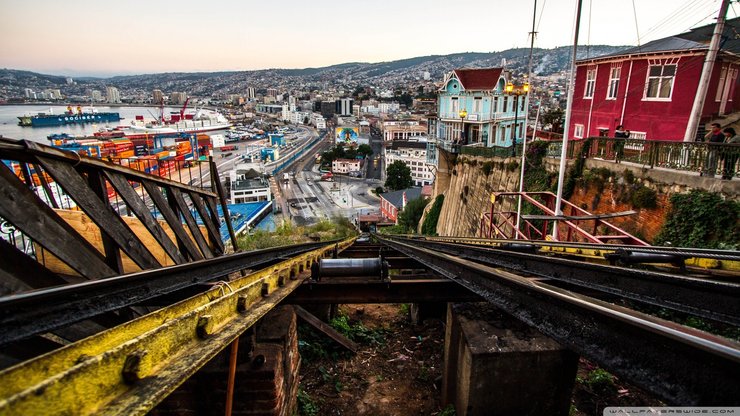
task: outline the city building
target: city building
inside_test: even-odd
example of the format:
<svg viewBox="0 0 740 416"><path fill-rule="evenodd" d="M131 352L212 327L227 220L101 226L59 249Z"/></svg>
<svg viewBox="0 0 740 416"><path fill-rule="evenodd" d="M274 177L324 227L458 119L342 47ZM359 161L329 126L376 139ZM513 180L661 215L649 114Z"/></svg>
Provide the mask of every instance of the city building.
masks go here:
<svg viewBox="0 0 740 416"><path fill-rule="evenodd" d="M427 145L426 140L421 141L394 141L385 145L384 155L386 166L390 165L396 161L400 161L406 165L411 170L411 176L415 186L422 186L434 183L434 174L431 166L427 164Z"/></svg>
<svg viewBox="0 0 740 416"><path fill-rule="evenodd" d="M506 86L511 80L509 74L501 68L485 68L481 69L456 69L445 75L442 86L438 91L437 115L438 119L436 137L440 143L459 144L473 144L486 147L511 147L513 135L518 143L523 136L523 126L528 106L524 95L516 93L522 92L522 86L517 87L513 92L506 92Z"/></svg>
<svg viewBox="0 0 740 416"><path fill-rule="evenodd" d="M32 89L28 88L25 88L24 90L24 94L25 98L34 99L36 98L36 94L35 93Z"/></svg>
<svg viewBox="0 0 740 416"><path fill-rule="evenodd" d="M273 88L268 88L267 91L266 95L269 97L277 98L278 93L277 89Z"/></svg>
<svg viewBox="0 0 740 416"><path fill-rule="evenodd" d="M422 188L409 188L407 189L380 194L381 205L380 203L381 214L390 221L397 223L398 219L398 213L404 209L408 202L421 197Z"/></svg>
<svg viewBox="0 0 740 416"><path fill-rule="evenodd" d="M158 104L163 102L164 101L164 97L163 92L159 89L154 89L152 92L152 103Z"/></svg>
<svg viewBox="0 0 740 416"><path fill-rule="evenodd" d="M320 111L322 115L325 119L331 118L335 113L336 106L335 101L321 101L320 104Z"/></svg>
<svg viewBox="0 0 740 416"><path fill-rule="evenodd" d="M111 103L121 103L121 99L119 91L116 87L111 86L107 86L109 87L106 87L106 102Z"/></svg>
<svg viewBox="0 0 740 416"><path fill-rule="evenodd" d="M99 90L91 90L88 94L93 102L100 102L104 101L104 98L101 91Z"/></svg>
<svg viewBox="0 0 740 416"><path fill-rule="evenodd" d="M581 60L577 62L576 79L569 132L571 137L576 139L602 135L613 136L616 126L622 125L631 132L630 139L692 141L697 137L697 129L689 127L689 121L694 110L693 106L709 44L714 28L713 24L694 29L688 32L660 39L610 55ZM736 35L740 27L740 17L726 21L721 48L714 64L704 105L700 112L700 122L708 122L716 117L740 110L740 103L734 100L740 65L740 41ZM698 134L704 134L700 127Z"/></svg>
<svg viewBox="0 0 740 416"><path fill-rule="evenodd" d="M278 114L282 115L283 107L282 105L270 104L257 104L256 107L256 112L266 114Z"/></svg>
<svg viewBox="0 0 740 416"><path fill-rule="evenodd" d="M237 164L236 168L230 171L230 198L231 202L236 204L241 203L265 201L270 201L272 198L269 182L260 173L244 164Z"/></svg>
<svg viewBox="0 0 740 416"><path fill-rule="evenodd" d="M352 172L360 171L361 165L361 160L357 159L336 159L332 161L332 173L337 174L346 174Z"/></svg>
<svg viewBox="0 0 740 416"><path fill-rule="evenodd" d="M353 115L353 107L354 101L350 98L343 98L336 101L336 106L335 111L337 115L344 116L349 116Z"/></svg>
<svg viewBox="0 0 740 416"><path fill-rule="evenodd" d="M377 108L378 106L378 111L381 113L394 113L400 111L400 104L395 102L391 102L393 103L378 103Z"/></svg>
<svg viewBox="0 0 740 416"><path fill-rule="evenodd" d="M407 140L411 139L412 137L423 136L427 135L427 127L422 125L418 121L412 120L406 120L402 121L396 120L390 120L386 121L383 121L381 127L384 141Z"/></svg>
<svg viewBox="0 0 740 416"><path fill-rule="evenodd" d="M183 105L187 100L188 97L186 92L172 92L170 95L170 103L179 105Z"/></svg>
<svg viewBox="0 0 740 416"><path fill-rule="evenodd" d="M248 100L254 100L256 97L256 92L254 87L248 87L246 90L246 97L244 97Z"/></svg>
<svg viewBox="0 0 740 416"><path fill-rule="evenodd" d="M320 115L314 115L314 123L317 130L324 130L327 128L325 119Z"/></svg>

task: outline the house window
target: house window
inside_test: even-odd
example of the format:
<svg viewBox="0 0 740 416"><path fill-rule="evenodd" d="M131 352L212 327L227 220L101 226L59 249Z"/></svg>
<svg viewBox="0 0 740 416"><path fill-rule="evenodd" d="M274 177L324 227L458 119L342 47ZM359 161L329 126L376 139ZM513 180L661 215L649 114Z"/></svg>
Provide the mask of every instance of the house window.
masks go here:
<svg viewBox="0 0 740 416"><path fill-rule="evenodd" d="M482 104L482 98L480 97L476 97L474 98L473 109L473 113L477 113L476 114L481 112Z"/></svg>
<svg viewBox="0 0 740 416"><path fill-rule="evenodd" d="M499 104L499 97L494 97L493 102L492 108L494 113L499 112L498 106Z"/></svg>
<svg viewBox="0 0 740 416"><path fill-rule="evenodd" d="M592 98L593 96L595 86L596 74L596 69L592 69L587 71L586 76L586 81L584 93L584 98Z"/></svg>
<svg viewBox="0 0 740 416"><path fill-rule="evenodd" d="M610 73L609 87L607 94L607 99L616 99L618 91L620 75L621 75L621 67L612 67Z"/></svg>
<svg viewBox="0 0 740 416"><path fill-rule="evenodd" d="M452 97L451 100L451 112L455 118L459 110L458 98L456 97Z"/></svg>
<svg viewBox="0 0 740 416"><path fill-rule="evenodd" d="M575 124L574 135L575 138L583 138L584 132L584 125L580 124Z"/></svg>
<svg viewBox="0 0 740 416"><path fill-rule="evenodd" d="M674 62L669 64L664 64L650 65L648 75L645 97L649 99L657 99L670 100L677 66Z"/></svg>
<svg viewBox="0 0 740 416"><path fill-rule="evenodd" d="M503 99L503 112L507 112L508 111L507 106L508 108L508 96L505 96Z"/></svg>

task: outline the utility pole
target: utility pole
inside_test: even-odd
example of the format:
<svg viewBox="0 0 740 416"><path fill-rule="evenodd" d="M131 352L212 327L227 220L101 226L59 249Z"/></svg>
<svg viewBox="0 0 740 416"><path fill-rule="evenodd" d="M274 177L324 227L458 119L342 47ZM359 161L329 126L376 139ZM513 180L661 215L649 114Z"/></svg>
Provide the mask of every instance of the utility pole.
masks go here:
<svg viewBox="0 0 740 416"><path fill-rule="evenodd" d="M561 154L559 169L559 173L556 198L555 211L556 216L562 215L562 202L563 184L565 176L566 163L569 129L575 85L575 79L577 50L582 4L582 0L577 0L576 19L574 30L574 38L571 63L570 68L570 76L567 97L567 102ZM556 242L558 238L558 220L553 220L553 230L552 237Z"/></svg>
<svg viewBox="0 0 740 416"><path fill-rule="evenodd" d="M727 11L729 6L730 0L722 0L716 24L703 67L700 80L695 97L688 125L685 133L684 142L690 142L695 141L698 127L706 99L710 79L719 49L721 39L725 23Z"/></svg>

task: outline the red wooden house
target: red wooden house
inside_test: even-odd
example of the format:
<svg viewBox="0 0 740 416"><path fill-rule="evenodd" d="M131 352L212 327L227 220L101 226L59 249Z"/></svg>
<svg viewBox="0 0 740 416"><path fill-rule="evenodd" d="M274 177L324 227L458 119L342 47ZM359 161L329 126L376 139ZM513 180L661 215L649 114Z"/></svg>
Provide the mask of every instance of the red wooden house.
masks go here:
<svg viewBox="0 0 740 416"><path fill-rule="evenodd" d="M576 139L600 135L613 137L616 126L621 124L632 133L631 138L654 140L693 140L697 132L687 132L687 128L714 25L708 25L685 33L657 40L613 54L577 61L576 79L570 124L570 137ZM735 95L740 65L740 40L736 39L740 23L740 18L727 20L720 50L714 65L702 114L701 122L705 123L718 116L740 110L740 96L735 100Z"/></svg>

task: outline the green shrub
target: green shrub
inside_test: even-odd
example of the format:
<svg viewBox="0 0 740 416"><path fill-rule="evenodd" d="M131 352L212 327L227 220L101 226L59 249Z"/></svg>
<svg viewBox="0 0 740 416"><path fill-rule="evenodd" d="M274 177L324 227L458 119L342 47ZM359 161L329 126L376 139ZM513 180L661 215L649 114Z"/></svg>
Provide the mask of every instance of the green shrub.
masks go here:
<svg viewBox="0 0 740 416"><path fill-rule="evenodd" d="M652 209L657 207L657 192L653 189L641 186L632 193L630 200L633 207L637 209L646 208Z"/></svg>
<svg viewBox="0 0 740 416"><path fill-rule="evenodd" d="M320 407L315 403L308 393L303 390L304 389L299 389L297 396L298 410L300 416L318 416L320 411Z"/></svg>
<svg viewBox="0 0 740 416"><path fill-rule="evenodd" d="M687 194L675 194L670 197L671 207L661 230L655 239L655 243L661 245L671 244L678 247L713 248L737 250L740 246L740 224L738 220L740 216L740 203L730 200L723 200L719 194L702 190L693 190Z"/></svg>
<svg viewBox="0 0 740 416"><path fill-rule="evenodd" d="M428 211L423 223L421 233L424 235L436 235L436 231L440 213L443 205L444 199L444 195L438 195L435 199L433 204L429 211Z"/></svg>
<svg viewBox="0 0 740 416"><path fill-rule="evenodd" d="M506 169L508 172L512 172L517 170L519 167L519 162L515 160L514 160L506 163Z"/></svg>
<svg viewBox="0 0 740 416"><path fill-rule="evenodd" d="M493 167L493 163L490 161L486 161L481 165L481 169L485 176L489 176L492 171Z"/></svg>
<svg viewBox="0 0 740 416"><path fill-rule="evenodd" d="M626 168L623 172L622 176L626 184L631 185L635 183L635 177L634 173L630 170Z"/></svg>

